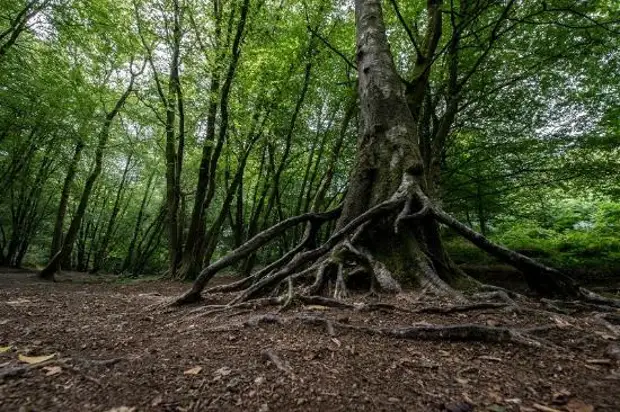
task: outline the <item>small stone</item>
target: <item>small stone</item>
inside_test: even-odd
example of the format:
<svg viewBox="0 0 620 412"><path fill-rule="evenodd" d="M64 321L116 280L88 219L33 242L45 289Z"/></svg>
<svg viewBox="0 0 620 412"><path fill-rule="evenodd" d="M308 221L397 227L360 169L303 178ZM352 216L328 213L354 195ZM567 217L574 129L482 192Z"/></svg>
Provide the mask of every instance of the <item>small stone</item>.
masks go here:
<svg viewBox="0 0 620 412"><path fill-rule="evenodd" d="M388 402L393 403L399 403L400 401L400 399L396 397L389 397L388 400Z"/></svg>
<svg viewBox="0 0 620 412"><path fill-rule="evenodd" d="M269 410L268 404L266 403L265 403L261 405L259 409L259 412L268 412Z"/></svg>

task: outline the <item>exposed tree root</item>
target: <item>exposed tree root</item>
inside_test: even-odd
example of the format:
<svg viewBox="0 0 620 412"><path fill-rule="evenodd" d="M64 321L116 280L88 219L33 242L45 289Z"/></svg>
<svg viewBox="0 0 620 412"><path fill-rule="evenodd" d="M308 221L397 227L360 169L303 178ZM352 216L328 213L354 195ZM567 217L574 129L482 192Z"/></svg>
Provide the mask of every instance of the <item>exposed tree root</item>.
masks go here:
<svg viewBox="0 0 620 412"><path fill-rule="evenodd" d="M479 302L477 303L468 304L462 305L455 305L440 307L442 306L436 306L423 308L413 311L416 313L425 313L442 314L461 313L471 311L479 310L492 309L501 309L510 306L510 305L506 303L484 302Z"/></svg>
<svg viewBox="0 0 620 412"><path fill-rule="evenodd" d="M233 264L250 255L263 246L269 243L288 229L293 227L300 223L308 222L319 225L327 221L337 218L340 215L341 207L328 212L319 214L314 213L310 213L289 218L258 234L248 241L221 259L202 270L191 289L172 303L178 305L190 303L200 300L200 295L202 291L211 278L221 270Z"/></svg>
<svg viewBox="0 0 620 412"><path fill-rule="evenodd" d="M205 329L204 332L224 332L237 331L242 330L249 327L256 327L260 325L275 324L281 325L285 323L285 319L281 318L276 314L266 314L250 317L249 319L239 322L232 323L219 325L214 327Z"/></svg>
<svg viewBox="0 0 620 412"><path fill-rule="evenodd" d="M281 296L274 297L270 297L258 299L233 305L212 305L202 306L188 312L189 314L194 315L192 318L198 318L238 309L250 309L255 310L262 307L273 306L278 306L285 303L285 298Z"/></svg>
<svg viewBox="0 0 620 412"><path fill-rule="evenodd" d="M619 311L617 307L593 303L586 301L570 301L546 299L540 300L551 310L561 313L570 314L576 312L590 311L601 312L609 312L611 313Z"/></svg>
<svg viewBox="0 0 620 412"><path fill-rule="evenodd" d="M269 275L258 281L240 294L230 304L235 304L247 300L254 297L262 292L266 289L271 289L287 277L305 265L318 259L330 251L362 224L372 219L393 211L401 205L404 201L403 196L398 196L369 209L368 211L354 219L342 228L334 233L324 244L317 248L299 254L281 269Z"/></svg>
<svg viewBox="0 0 620 412"><path fill-rule="evenodd" d="M593 317L598 321L598 322L609 330L616 337L620 337L620 314L602 313L603 314L598 314Z"/></svg>
<svg viewBox="0 0 620 412"><path fill-rule="evenodd" d="M564 297L576 297L580 295L579 289L575 281L558 270L548 267L532 259L492 242L488 239L480 234L474 231L437 207L432 208L432 215L441 223L445 224L478 247L495 257L513 266L522 272L525 276L529 286L535 291L543 295L558 295Z"/></svg>
<svg viewBox="0 0 620 412"><path fill-rule="evenodd" d="M514 308L518 308L519 306L507 293L501 290L490 292L475 293L472 297L478 300L490 300L496 298L501 301L505 303L505 304Z"/></svg>
<svg viewBox="0 0 620 412"><path fill-rule="evenodd" d="M207 332L239 331L245 328L268 324L287 325L296 320L306 324L324 327L326 332L332 337L337 329L352 330L360 332L400 339L431 341L459 341L497 343L513 343L537 348L546 347L554 344L548 344L543 340L534 338L525 330L521 330L505 327L496 327L473 324L445 325L423 324L400 328L381 328L353 325L335 321L319 316L313 316L305 314L295 316L291 318L283 318L273 314L268 314L254 317L242 322L221 325L217 327L206 329Z"/></svg>
<svg viewBox="0 0 620 412"><path fill-rule="evenodd" d="M344 278L344 268L342 263L338 265L337 273L334 290L334 299L347 299L349 295Z"/></svg>
<svg viewBox="0 0 620 412"><path fill-rule="evenodd" d="M436 325L426 324L403 328L376 328L364 326L358 326L337 322L332 322L332 327L357 331L403 339L419 340L442 341L474 341L496 343L503 343L508 342L537 347L543 346L539 341L518 330L504 327L495 327L472 324L452 325ZM304 323L317 324L325 324L326 318L305 315L296 317Z"/></svg>
<svg viewBox="0 0 620 412"><path fill-rule="evenodd" d="M320 296L298 296L298 300L305 304L316 305L344 309L348 309L366 312L377 311L391 311L409 313L447 314L489 309L500 309L509 306L507 303L486 302L480 302L462 305L436 306L430 306L414 309L409 309L386 303L359 303L351 304L335 299L328 298Z"/></svg>
<svg viewBox="0 0 620 412"><path fill-rule="evenodd" d="M203 270L189 291L174 301L174 306L197 301L207 282L219 271L252 254L297 224L307 223L304 235L298 245L279 259L249 277L230 284L209 288L207 293L240 291L227 305L207 308L201 314L211 314L235 308L239 309L246 308L241 304L257 301L258 305L280 305L284 302L284 308L289 307L297 296L292 281L308 284L308 280L315 279L310 286L301 287L301 296L318 296L327 284L335 301L342 301L349 296L347 281L353 274L365 273L370 275L370 292L399 293L402 289L386 265L360 243L368 240L363 236L366 230L393 220L394 230L404 236L404 253L410 253L422 288L456 300L464 310L491 304L482 302L468 306L469 300L461 293L448 284L439 274L451 270L450 263L437 258L433 258L425 246L424 241L410 225L412 221L423 219L434 219L448 226L480 248L521 270L525 275L530 287L541 294L578 299L586 304L620 308L620 300L606 298L579 287L571 278L556 270L494 243L461 223L432 203L417 184L414 177L404 174L400 187L389 200L380 203L354 218L337 230L320 246L309 250L322 223L336 218L340 213L340 209L321 214L312 213L290 218L260 233L232 252ZM517 310L519 306L514 299L525 299L520 295L501 288L481 284L465 275L482 291L490 292L471 295L476 300L499 299L501 303L486 307L511 307ZM288 282L288 292L286 296L277 296L282 288L282 282ZM441 266L441 272L434 267L435 263ZM414 204L419 207L419 211L413 212ZM270 296L267 300L261 300L262 296ZM444 313L440 311L427 313Z"/></svg>

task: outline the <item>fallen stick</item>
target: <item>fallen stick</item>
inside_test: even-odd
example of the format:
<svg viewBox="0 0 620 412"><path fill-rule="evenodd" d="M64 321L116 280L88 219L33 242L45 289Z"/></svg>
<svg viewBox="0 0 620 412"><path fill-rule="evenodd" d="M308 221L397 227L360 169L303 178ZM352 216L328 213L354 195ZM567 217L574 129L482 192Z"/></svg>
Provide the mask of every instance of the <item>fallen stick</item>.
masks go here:
<svg viewBox="0 0 620 412"><path fill-rule="evenodd" d="M292 374L292 368L288 364L278 357L276 353L271 349L266 349L261 352L264 359L269 361L279 370L288 374Z"/></svg>

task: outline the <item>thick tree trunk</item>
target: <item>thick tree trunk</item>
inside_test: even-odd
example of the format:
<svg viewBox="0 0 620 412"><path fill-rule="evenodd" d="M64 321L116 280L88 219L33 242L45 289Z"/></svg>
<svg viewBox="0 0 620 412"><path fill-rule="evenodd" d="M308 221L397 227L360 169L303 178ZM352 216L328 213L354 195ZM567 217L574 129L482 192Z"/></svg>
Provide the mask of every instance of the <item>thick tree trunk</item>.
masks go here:
<svg viewBox="0 0 620 412"><path fill-rule="evenodd" d="M422 190L424 168L422 158L417 144L416 124L408 107L403 84L396 71L386 36L380 0L356 0L356 5L358 89L362 123L358 140L356 164L351 175L342 213L336 227L336 231L372 207L393 197L405 180L417 190ZM393 224L369 227L361 243L371 254L384 263L389 271L398 276L409 277L419 271L423 255L418 234L409 229L394 236Z"/></svg>

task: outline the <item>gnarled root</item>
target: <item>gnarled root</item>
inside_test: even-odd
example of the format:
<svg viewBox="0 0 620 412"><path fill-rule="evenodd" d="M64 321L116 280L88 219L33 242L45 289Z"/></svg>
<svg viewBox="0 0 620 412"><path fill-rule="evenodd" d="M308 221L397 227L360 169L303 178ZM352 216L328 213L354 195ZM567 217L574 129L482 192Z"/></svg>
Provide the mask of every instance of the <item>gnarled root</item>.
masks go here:
<svg viewBox="0 0 620 412"><path fill-rule="evenodd" d="M432 203L411 176L405 175L399 188L390 199L374 206L353 219L337 230L321 245L313 249L309 249L321 224L339 216L340 209L320 214L313 213L289 218L260 233L232 252L203 270L189 291L175 300L175 306L198 301L206 284L220 270L252 254L291 228L301 223L308 223L303 238L297 246L281 258L247 278L227 285L210 288L208 292L240 291L227 307L238 307L241 303L267 296L277 297L289 307L297 295L294 290L292 280L298 285L313 276L314 282L309 286L300 288L302 295L318 295L326 283L333 282L332 296L339 301L349 297L347 282L353 273L364 272L370 275L370 290L398 294L402 289L390 270L406 273L410 270L416 274L422 288L454 299L460 304L468 303L468 299L445 280L453 281L445 272L451 272L450 263L432 255L427 247L428 242L422 230L411 223L423 218L427 224L432 219L448 226L480 248L523 271L531 287L539 293L579 299L591 304L620 307L620 300L605 298L578 286L571 278L556 270L494 243L461 223ZM519 296L499 288L493 288L492 295L510 307L517 307L515 300ZM284 282L288 282L287 296L278 296ZM491 294L474 295L478 299L489 299ZM419 211L412 211L415 205Z"/></svg>

